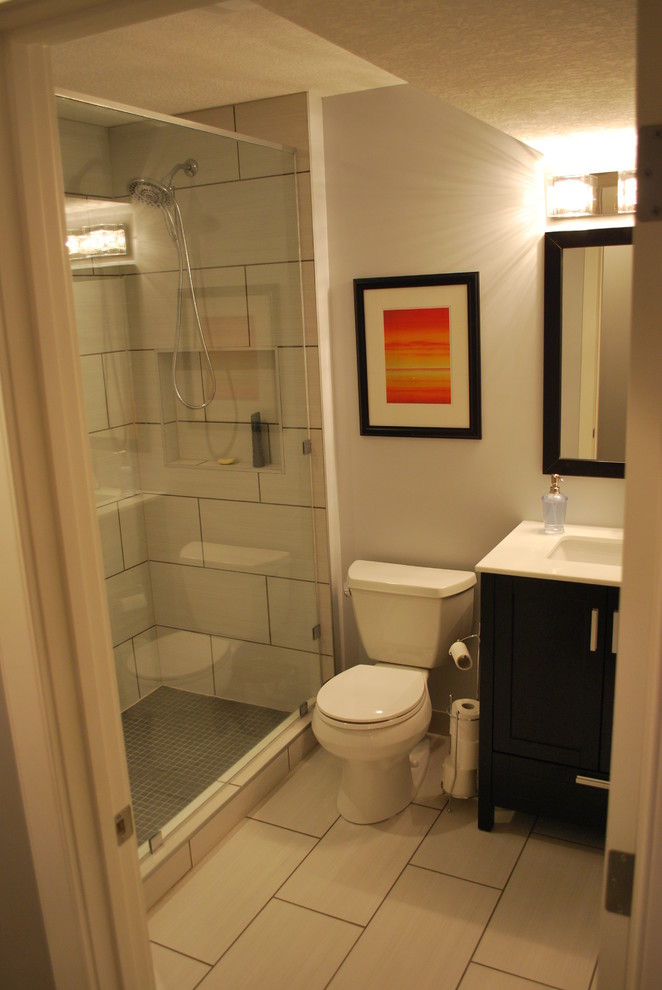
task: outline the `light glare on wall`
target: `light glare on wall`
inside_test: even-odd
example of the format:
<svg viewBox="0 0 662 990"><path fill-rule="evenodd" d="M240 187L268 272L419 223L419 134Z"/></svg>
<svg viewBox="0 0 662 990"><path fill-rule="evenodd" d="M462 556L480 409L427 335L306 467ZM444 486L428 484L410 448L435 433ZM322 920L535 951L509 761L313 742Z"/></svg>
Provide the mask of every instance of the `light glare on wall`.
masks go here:
<svg viewBox="0 0 662 990"><path fill-rule="evenodd" d="M596 187L595 176L590 175L560 176L552 176L548 179L547 188L547 216L554 217L590 216L596 213Z"/></svg>
<svg viewBox="0 0 662 990"><path fill-rule="evenodd" d="M67 232L66 244L70 260L76 260L123 256L128 255L127 226L120 224L105 224L96 226L84 227Z"/></svg>

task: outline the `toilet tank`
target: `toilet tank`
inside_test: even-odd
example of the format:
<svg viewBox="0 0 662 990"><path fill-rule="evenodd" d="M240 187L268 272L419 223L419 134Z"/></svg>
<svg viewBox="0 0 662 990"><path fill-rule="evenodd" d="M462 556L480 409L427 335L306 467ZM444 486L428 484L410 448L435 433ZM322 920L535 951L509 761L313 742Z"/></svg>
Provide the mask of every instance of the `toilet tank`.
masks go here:
<svg viewBox="0 0 662 990"><path fill-rule="evenodd" d="M358 560L351 564L348 571L347 582L362 643L369 657L375 661L430 669L446 662L451 643L471 634L476 576L473 572Z"/></svg>

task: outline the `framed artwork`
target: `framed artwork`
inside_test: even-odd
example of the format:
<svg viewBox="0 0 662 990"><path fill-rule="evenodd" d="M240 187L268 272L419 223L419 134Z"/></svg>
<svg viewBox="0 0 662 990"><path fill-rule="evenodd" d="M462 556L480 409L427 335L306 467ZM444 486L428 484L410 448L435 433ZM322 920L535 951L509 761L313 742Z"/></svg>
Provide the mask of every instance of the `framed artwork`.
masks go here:
<svg viewBox="0 0 662 990"><path fill-rule="evenodd" d="M479 275L474 273L465 273L354 279L354 285L359 391L360 429L362 435L439 437L479 439L481 435L479 298Z"/></svg>

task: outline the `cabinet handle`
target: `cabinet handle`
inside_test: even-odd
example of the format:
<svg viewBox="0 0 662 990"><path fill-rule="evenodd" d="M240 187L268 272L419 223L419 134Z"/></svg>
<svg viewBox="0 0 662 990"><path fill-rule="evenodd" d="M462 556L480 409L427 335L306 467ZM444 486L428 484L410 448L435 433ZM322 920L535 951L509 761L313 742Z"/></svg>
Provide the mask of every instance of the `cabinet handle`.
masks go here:
<svg viewBox="0 0 662 990"><path fill-rule="evenodd" d="M612 624L612 645L611 650L612 654L616 655L618 651L619 620L619 612L614 610Z"/></svg>
<svg viewBox="0 0 662 990"><path fill-rule="evenodd" d="M598 632L599 608L593 608L591 614L590 646L589 648L591 652L597 652L598 636Z"/></svg>
<svg viewBox="0 0 662 990"><path fill-rule="evenodd" d="M579 775L576 778L576 783L585 786L608 790L610 786L609 780L606 780Z"/></svg>

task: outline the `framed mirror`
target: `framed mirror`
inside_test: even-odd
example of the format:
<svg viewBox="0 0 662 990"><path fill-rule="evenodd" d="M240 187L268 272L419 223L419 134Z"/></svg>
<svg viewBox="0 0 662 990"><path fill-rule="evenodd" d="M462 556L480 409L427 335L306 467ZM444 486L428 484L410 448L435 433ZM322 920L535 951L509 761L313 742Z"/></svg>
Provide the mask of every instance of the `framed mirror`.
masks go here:
<svg viewBox="0 0 662 990"><path fill-rule="evenodd" d="M623 478L625 474L625 437L632 281L632 226L551 232L545 233L544 254L544 389L543 412L543 473L568 475Z"/></svg>

